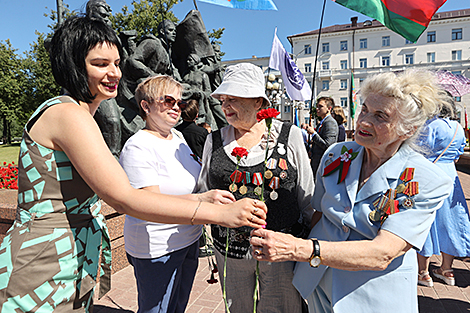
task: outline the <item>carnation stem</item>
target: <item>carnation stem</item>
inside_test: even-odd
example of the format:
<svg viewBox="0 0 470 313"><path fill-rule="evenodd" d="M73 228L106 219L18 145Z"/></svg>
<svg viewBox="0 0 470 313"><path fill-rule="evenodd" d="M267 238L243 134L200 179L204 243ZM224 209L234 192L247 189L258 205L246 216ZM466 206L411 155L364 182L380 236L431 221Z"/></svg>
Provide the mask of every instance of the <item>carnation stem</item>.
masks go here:
<svg viewBox="0 0 470 313"><path fill-rule="evenodd" d="M224 280L223 281L223 297L227 313L230 313L226 295L226 275L227 263L227 259L229 243L229 229L227 226L226 231L227 229L226 244L225 254L224 265L224 269L223 276Z"/></svg>

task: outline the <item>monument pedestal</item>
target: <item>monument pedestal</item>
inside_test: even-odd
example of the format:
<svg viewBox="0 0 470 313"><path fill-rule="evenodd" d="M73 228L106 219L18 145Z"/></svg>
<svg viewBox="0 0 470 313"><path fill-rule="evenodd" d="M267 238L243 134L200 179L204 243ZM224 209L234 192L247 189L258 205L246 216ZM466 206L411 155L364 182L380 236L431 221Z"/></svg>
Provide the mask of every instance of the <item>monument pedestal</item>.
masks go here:
<svg viewBox="0 0 470 313"><path fill-rule="evenodd" d="M102 209L102 213L105 217L109 232L111 242L112 256L112 273L116 272L129 265L124 247L123 227L124 225L125 215L118 213L109 205L103 202ZM13 223L15 219L17 202L17 190L0 189L0 242L2 242L6 233Z"/></svg>

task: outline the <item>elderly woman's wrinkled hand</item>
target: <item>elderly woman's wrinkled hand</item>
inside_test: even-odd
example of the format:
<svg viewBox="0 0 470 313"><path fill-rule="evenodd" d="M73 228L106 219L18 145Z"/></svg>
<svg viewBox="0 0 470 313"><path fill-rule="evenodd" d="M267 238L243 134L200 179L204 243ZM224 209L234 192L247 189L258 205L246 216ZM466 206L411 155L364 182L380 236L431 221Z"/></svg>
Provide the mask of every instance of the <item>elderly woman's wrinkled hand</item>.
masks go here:
<svg viewBox="0 0 470 313"><path fill-rule="evenodd" d="M277 262L292 261L296 261L301 257L297 253L297 246L300 240L305 241L291 235L272 231L264 229L256 229L251 232L250 242L252 246L252 253L255 260L262 261Z"/></svg>
<svg viewBox="0 0 470 313"><path fill-rule="evenodd" d="M217 204L229 204L235 201L237 201L236 200L232 193L228 191L224 190L214 189L198 195L198 199L201 201L206 202Z"/></svg>
<svg viewBox="0 0 470 313"><path fill-rule="evenodd" d="M247 226L255 228L264 228L266 224L266 220L267 208L264 202L257 200L246 198L240 200L225 206L227 210L220 213L223 214L223 222L219 224L222 226L233 228L244 226Z"/></svg>

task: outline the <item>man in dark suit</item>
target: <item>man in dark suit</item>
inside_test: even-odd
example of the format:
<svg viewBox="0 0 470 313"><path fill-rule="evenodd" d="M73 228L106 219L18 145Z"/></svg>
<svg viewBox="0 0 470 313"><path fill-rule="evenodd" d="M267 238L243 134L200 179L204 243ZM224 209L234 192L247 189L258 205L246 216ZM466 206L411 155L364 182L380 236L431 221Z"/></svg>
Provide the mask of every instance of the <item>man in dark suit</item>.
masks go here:
<svg viewBox="0 0 470 313"><path fill-rule="evenodd" d="M186 107L182 110L181 115L183 122L175 128L182 133L188 145L196 156L202 159L202 155L203 149L207 135L208 135L208 131L204 128L195 124L195 120L198 115L198 108L199 106L197 101L192 99L188 103Z"/></svg>
<svg viewBox="0 0 470 313"><path fill-rule="evenodd" d="M311 148L310 152L311 158L311 165L315 178L318 166L319 168L320 161L326 149L331 145L337 141L338 133L338 127L337 123L330 113L334 105L334 100L329 97L322 97L317 100L316 113L321 120L316 130L310 125L307 130L311 136Z"/></svg>

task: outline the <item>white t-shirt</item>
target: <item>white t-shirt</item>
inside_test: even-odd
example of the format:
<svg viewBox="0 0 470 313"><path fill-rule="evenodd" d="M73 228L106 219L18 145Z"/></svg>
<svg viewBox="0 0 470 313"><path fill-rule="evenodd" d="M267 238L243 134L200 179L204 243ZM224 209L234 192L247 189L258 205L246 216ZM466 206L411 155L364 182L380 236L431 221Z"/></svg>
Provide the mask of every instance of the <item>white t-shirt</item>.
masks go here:
<svg viewBox="0 0 470 313"><path fill-rule="evenodd" d="M127 141L120 155L120 162L126 173L132 186L136 189L158 185L162 194L179 195L188 194L194 191L201 167L199 163L191 156L192 152L180 133L173 129L173 138L169 140L161 139L141 129ZM187 247L196 241L201 234L201 225L189 225L156 223L146 221L126 215L124 228L125 250L133 257L146 259L159 257L174 251Z"/></svg>

